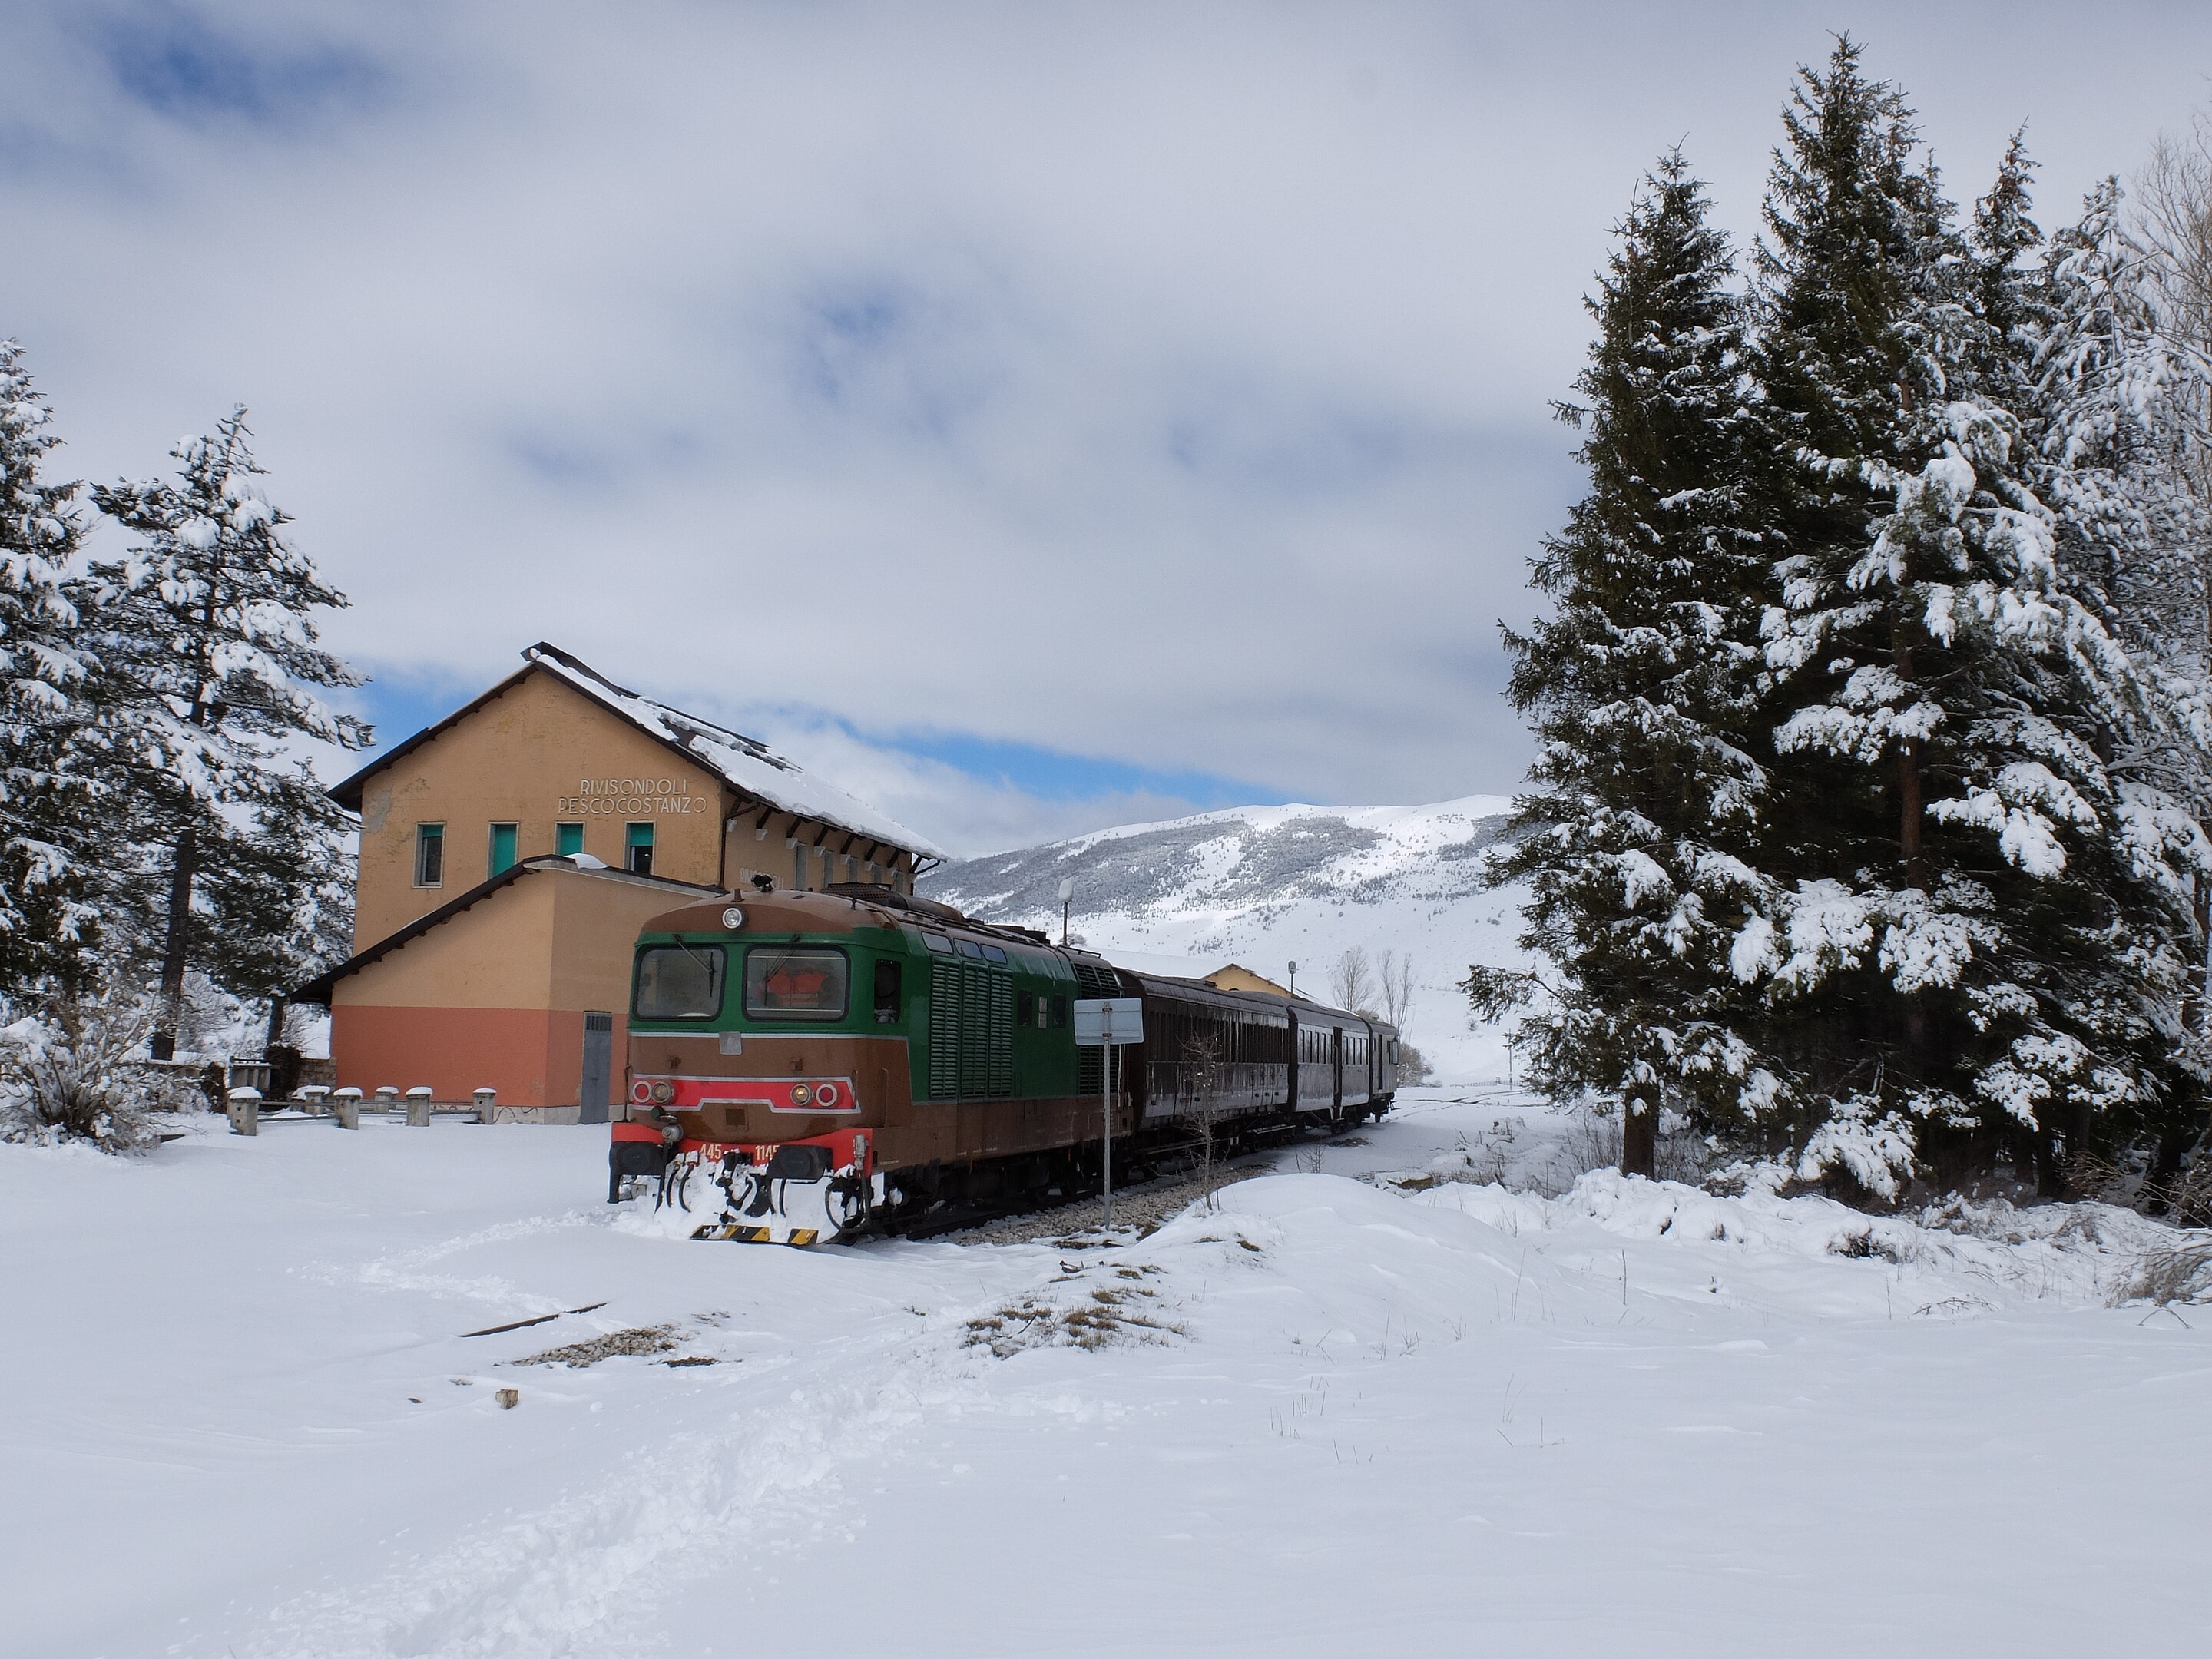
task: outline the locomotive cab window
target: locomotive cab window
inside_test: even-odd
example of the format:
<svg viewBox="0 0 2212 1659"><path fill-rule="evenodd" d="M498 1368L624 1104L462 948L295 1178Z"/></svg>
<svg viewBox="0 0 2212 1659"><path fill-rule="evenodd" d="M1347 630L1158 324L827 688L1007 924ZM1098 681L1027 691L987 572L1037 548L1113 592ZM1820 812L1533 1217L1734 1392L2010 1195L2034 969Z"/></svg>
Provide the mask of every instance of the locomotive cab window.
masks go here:
<svg viewBox="0 0 2212 1659"><path fill-rule="evenodd" d="M700 1019L714 1018L721 1012L725 956L721 946L670 945L648 947L639 955L633 1007L636 1017L642 1019Z"/></svg>
<svg viewBox="0 0 2212 1659"><path fill-rule="evenodd" d="M842 1018L847 1009L848 968L844 952L833 947L793 946L755 946L747 952L744 986L744 1010L749 1019L784 1019L835 1020Z"/></svg>
<svg viewBox="0 0 2212 1659"><path fill-rule="evenodd" d="M873 1010L876 1022L880 1024L896 1024L899 1017L902 983L902 964L896 959L884 958L877 960L873 971Z"/></svg>

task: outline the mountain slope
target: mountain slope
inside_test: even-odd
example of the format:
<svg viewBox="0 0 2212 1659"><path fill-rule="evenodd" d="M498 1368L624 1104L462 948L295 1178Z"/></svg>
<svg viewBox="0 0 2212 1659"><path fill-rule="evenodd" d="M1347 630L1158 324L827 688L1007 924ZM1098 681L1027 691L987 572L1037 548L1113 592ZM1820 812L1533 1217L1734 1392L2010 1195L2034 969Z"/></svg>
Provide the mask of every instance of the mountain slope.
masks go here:
<svg viewBox="0 0 2212 1659"><path fill-rule="evenodd" d="M1502 797L1478 796L1416 807L1252 806L1114 830L947 865L924 879L922 891L982 919L1060 930L1059 882L1075 877L1072 931L1116 962L1152 970L1200 975L1231 961L1280 982L1296 960L1299 989L1328 999L1330 967L1348 947L1411 954L1417 988L1405 1031L1449 1080L1482 1080L1503 1074L1503 1052L1495 1033L1468 1031L1458 981L1470 964L1517 962L1518 898L1513 889L1486 893L1478 887L1482 857L1500 838L1510 802Z"/></svg>

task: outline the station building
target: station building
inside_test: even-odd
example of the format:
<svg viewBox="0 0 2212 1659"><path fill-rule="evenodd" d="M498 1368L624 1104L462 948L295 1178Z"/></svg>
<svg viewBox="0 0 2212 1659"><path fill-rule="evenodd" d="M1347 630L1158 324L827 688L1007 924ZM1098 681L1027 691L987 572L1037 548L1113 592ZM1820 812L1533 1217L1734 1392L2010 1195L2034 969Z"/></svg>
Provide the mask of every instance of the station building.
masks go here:
<svg viewBox="0 0 2212 1659"><path fill-rule="evenodd" d="M338 1086L431 1088L439 1101L466 1102L481 1087L495 1088L500 1107L550 1121L603 1121L622 1066L632 944L647 919L710 895L866 882L905 891L943 854L923 838L749 738L626 690L559 648L540 642L523 653L524 667L433 726L392 748L330 792L361 820L353 956L295 994L330 1009Z"/></svg>

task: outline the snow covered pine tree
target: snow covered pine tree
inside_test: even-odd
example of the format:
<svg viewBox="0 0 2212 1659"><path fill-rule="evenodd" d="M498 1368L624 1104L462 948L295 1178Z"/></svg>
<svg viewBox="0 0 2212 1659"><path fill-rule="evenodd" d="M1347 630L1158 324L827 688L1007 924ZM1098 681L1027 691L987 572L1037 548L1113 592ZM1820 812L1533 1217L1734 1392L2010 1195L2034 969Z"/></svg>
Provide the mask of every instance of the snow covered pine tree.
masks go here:
<svg viewBox="0 0 2212 1659"><path fill-rule="evenodd" d="M1789 548L1766 626L1768 661L1794 705L1775 732L1774 811L1759 862L1771 885L1732 947L1735 972L1768 995L1775 1017L1770 1049L1803 1173L1845 1172L1874 1194L1893 1194L1914 1163L1985 1153L2069 1113L2117 1122L2156 1111L2174 1089L2188 874L2208 854L2185 811L2107 765L2113 743L2158 718L2125 649L2063 579L2051 513L2038 497L2004 331L1985 308L2021 245L2002 202L1984 219L1993 246L1966 246L1896 90L1863 76L1857 46L1844 39L1823 72L1802 71L1772 175L1759 264L1760 374L1774 453L1790 459L1773 506ZM2018 158L1999 192L2025 191Z"/></svg>
<svg viewBox="0 0 2212 1659"><path fill-rule="evenodd" d="M1599 333L1576 388L1586 404L1560 412L1587 435L1578 453L1590 490L1532 565L1532 585L1558 599L1554 615L1522 635L1506 629L1514 707L1532 719L1541 750L1514 817L1521 834L1487 877L1493 885L1525 878L1533 890L1521 943L1550 966L1539 976L1475 968L1463 985L1480 1015L1491 1018L1540 990L1548 1007L1516 1033L1536 1085L1559 1094L1591 1091L1622 1103L1624 1172L1652 1175L1660 1109L1734 1123L1762 1103L1739 1017L1756 1008L1727 967L1764 781L1747 733L1760 692L1759 624L1769 556L1747 513L1745 338L1726 239L1709 224L1703 188L1675 153L1645 179L1618 231L1620 244L1589 303Z"/></svg>
<svg viewBox="0 0 2212 1659"><path fill-rule="evenodd" d="M185 438L172 453L180 462L177 481L128 482L94 489L96 505L141 540L125 560L94 563L82 603L102 669L121 690L118 729L140 778L138 831L155 850L151 882L140 898L162 944L160 1020L152 1044L155 1058L171 1058L188 963L199 964L228 990L270 994L305 942L291 931L327 913L328 894L349 822L301 764L283 764L277 745L296 733L354 750L368 741L368 727L350 715L334 714L306 687L354 687L361 678L319 645L312 613L346 604L281 533L289 519L264 495L241 407L221 422L214 436Z"/></svg>
<svg viewBox="0 0 2212 1659"><path fill-rule="evenodd" d="M90 889L94 879L91 787L80 768L78 746L88 724L83 663L76 642L77 617L64 587L85 528L74 483L53 484L40 477L42 462L60 441L51 432L51 411L36 392L15 340L0 340L0 996L16 1000L39 985L73 995L89 972L99 930Z"/></svg>

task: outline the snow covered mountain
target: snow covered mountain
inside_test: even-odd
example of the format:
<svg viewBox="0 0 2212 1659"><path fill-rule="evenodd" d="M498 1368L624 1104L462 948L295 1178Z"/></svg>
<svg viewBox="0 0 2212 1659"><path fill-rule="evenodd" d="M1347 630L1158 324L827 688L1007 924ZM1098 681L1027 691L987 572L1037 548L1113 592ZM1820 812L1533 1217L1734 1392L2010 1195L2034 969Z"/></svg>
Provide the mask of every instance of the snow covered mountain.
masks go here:
<svg viewBox="0 0 2212 1659"><path fill-rule="evenodd" d="M1479 796L1415 807L1252 806L1123 828L946 865L924 879L921 891L981 919L1060 930L1059 883L1075 878L1072 931L1111 959L1133 968L1198 976L1231 962L1282 983L1296 961L1299 989L1327 1000L1329 969L1350 946L1412 955L1417 988L1405 1030L1447 1080L1482 1081L1504 1075L1504 1054L1496 1032L1468 1030L1463 996L1455 987L1470 965L1517 962L1518 896L1513 890L1482 892L1477 881L1485 854L1499 842L1510 802L1503 797Z"/></svg>

